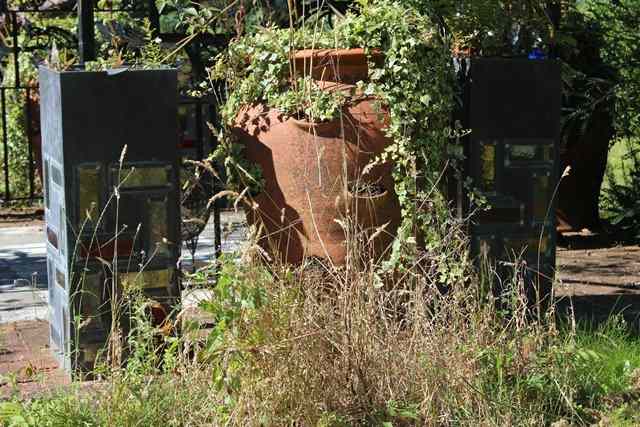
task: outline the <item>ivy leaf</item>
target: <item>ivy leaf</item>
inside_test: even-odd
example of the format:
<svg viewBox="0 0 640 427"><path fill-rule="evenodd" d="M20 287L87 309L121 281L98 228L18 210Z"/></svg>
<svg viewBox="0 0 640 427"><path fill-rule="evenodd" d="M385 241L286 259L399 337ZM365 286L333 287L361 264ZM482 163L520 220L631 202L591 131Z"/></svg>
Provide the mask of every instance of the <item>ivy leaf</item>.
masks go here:
<svg viewBox="0 0 640 427"><path fill-rule="evenodd" d="M198 13L195 7L188 7L184 9L184 14L197 17L198 15Z"/></svg>
<svg viewBox="0 0 640 427"><path fill-rule="evenodd" d="M430 102L431 104L431 99L432 99L430 95L429 94L425 94L420 97L420 100L424 105L429 106Z"/></svg>

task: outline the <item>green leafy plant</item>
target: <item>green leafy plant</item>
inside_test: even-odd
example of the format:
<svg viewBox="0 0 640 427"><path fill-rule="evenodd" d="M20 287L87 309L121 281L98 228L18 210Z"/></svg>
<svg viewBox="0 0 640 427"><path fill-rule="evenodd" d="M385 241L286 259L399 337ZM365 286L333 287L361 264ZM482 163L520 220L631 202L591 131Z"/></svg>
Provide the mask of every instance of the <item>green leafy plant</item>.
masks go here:
<svg viewBox="0 0 640 427"><path fill-rule="evenodd" d="M601 190L600 205L604 216L611 224L627 233L628 238L640 239L640 150L632 139L618 141L624 146L624 153L616 162L612 162L607 170L605 184Z"/></svg>
<svg viewBox="0 0 640 427"><path fill-rule="evenodd" d="M392 268L416 257L420 240L424 240L429 257L441 272L441 281L448 282L460 277L465 267L462 245L451 245L451 241L463 241L461 235L455 232L457 225L449 213L444 195L442 176L448 160L447 148L451 141L450 118L453 107L454 75L449 46L441 35L439 25L426 14L393 0L382 0L375 2L361 2L331 27L324 22L309 22L300 29L283 30L270 27L234 41L211 70L212 80L224 79L227 85L227 100L222 110L225 127L222 134L223 142L216 154L227 167L228 174L238 193L254 181L246 164L239 171L241 149L231 138L228 131L243 108L259 103L288 115L313 121L330 121L340 116L343 107L359 96L375 96L379 111L388 114L389 122L384 131L393 142L375 163L391 162L396 192L402 208L403 221L388 267ZM319 91L308 77L303 79L292 76L291 56L296 49L348 48L363 47L368 55L375 51L383 52L384 60L380 65L369 59L369 79L358 83L355 93L349 94Z"/></svg>
<svg viewBox="0 0 640 427"><path fill-rule="evenodd" d="M613 90L615 94L615 123L620 136L640 136L640 117L638 105L640 104L640 68L638 61L640 54L640 37L635 27L640 19L640 3L634 0L622 0L614 3L602 0L587 0L581 4L580 8L592 24L599 27L604 39L604 44L601 54L606 64L616 70L615 83Z"/></svg>

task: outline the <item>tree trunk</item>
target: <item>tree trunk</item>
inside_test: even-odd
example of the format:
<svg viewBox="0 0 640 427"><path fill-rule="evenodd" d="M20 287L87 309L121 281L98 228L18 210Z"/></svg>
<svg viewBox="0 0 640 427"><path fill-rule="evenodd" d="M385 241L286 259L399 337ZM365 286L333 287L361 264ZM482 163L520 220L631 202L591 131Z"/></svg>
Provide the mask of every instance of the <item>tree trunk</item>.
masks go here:
<svg viewBox="0 0 640 427"><path fill-rule="evenodd" d="M603 36L600 30L585 20L583 16L568 7L562 20L561 30L575 40L575 46L555 46L559 55L575 72L570 82L565 88L566 97L564 106L568 112L587 112L581 117L576 117L565 122L560 159L562 173L568 166L572 167L569 175L562 178L557 197L558 231L580 230L584 228L595 229L600 228L599 205L599 195L605 172L610 141L615 135L613 123L613 109L610 91L616 79L615 71L605 64L601 55L601 49L604 44Z"/></svg>
<svg viewBox="0 0 640 427"><path fill-rule="evenodd" d="M604 107L596 110L591 116L584 132L579 129L575 129L568 134L566 147L561 154L561 172L568 166L572 167L569 175L563 178L560 184L558 196L558 231L580 230L584 228L595 229L600 228L599 205L599 195L606 168L609 143L614 134L612 119L609 111Z"/></svg>

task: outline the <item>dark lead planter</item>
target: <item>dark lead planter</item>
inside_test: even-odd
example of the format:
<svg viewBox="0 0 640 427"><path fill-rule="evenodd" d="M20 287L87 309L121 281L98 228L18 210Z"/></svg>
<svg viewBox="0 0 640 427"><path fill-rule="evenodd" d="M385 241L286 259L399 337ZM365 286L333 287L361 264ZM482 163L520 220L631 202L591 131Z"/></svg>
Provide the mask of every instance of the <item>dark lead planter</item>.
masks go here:
<svg viewBox="0 0 640 427"><path fill-rule="evenodd" d="M110 297L112 290L112 268L105 264L117 260L118 284L114 289L119 293L127 286L141 286L145 294L157 302L154 311L156 317L168 313L179 299L179 285L176 264L180 251L177 133L177 76L175 70L124 71L115 73L78 71L60 72L40 67L40 77L43 170L44 175L51 346L63 367L74 372L92 369L96 355L105 345L111 325ZM119 184L120 198L116 216L116 199L110 197ZM122 170L119 163L125 144L127 148ZM140 273L139 264L146 265Z"/></svg>
<svg viewBox="0 0 640 427"><path fill-rule="evenodd" d="M528 289L533 299L536 289L542 297L548 296L554 275L556 242L555 231L555 201L553 195L559 178L558 163L558 147L560 135L561 97L562 91L559 62L550 60L503 59L480 59L471 59L466 77L465 106L463 117L464 127L472 130L466 141L467 174L486 197L491 209L476 216L471 228L472 248L479 260L484 255L506 267L498 270L504 280L514 267L507 266L518 258L522 259Z"/></svg>

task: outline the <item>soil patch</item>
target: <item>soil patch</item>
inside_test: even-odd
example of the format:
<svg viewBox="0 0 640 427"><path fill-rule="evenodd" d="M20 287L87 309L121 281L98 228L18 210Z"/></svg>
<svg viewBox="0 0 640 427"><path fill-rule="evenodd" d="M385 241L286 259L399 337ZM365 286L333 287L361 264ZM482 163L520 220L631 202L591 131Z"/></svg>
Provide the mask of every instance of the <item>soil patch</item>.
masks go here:
<svg viewBox="0 0 640 427"><path fill-rule="evenodd" d="M557 276L558 282L554 289L558 300L558 311L568 314L575 313L576 319L593 323L601 323L613 314L621 313L635 332L640 332L640 245L612 245L600 236L595 235L569 240L570 246L557 248Z"/></svg>
<svg viewBox="0 0 640 427"><path fill-rule="evenodd" d="M6 227L31 226L43 225L44 211L42 207L0 207L0 229Z"/></svg>

